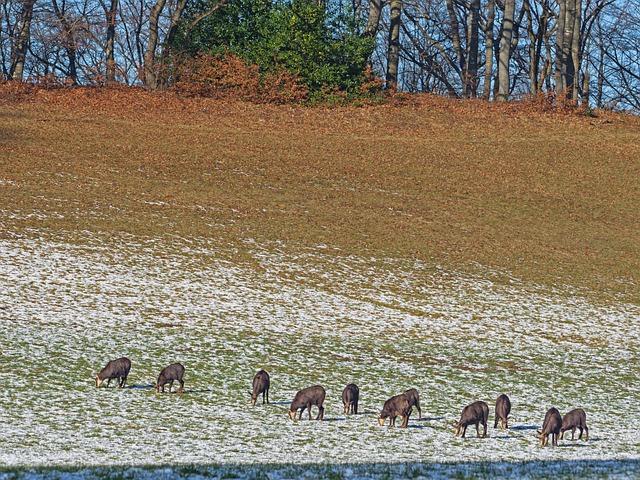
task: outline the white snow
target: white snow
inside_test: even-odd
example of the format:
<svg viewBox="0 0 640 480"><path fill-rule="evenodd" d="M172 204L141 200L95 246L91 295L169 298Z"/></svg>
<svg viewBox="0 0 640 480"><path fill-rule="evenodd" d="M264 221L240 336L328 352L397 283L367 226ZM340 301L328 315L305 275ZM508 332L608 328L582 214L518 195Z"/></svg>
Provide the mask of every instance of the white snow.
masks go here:
<svg viewBox="0 0 640 480"><path fill-rule="evenodd" d="M640 414L640 306L624 303L597 305L568 288L549 289L512 280L507 285L490 280L491 274L471 276L408 260L339 255L330 245L309 249L245 242L253 261L230 262L229 249L201 239L142 239L124 236L107 240L88 237L84 244L22 238L0 241L0 443L0 467L48 467L126 466L124 476L159 478L163 470L135 469L141 465L220 464L227 470L210 467L181 476L221 476L227 471L255 478L263 464L291 465L271 468L271 478L296 478L303 474L296 464L319 463L346 478L366 478L376 472L393 477L473 475L535 477L543 464L551 476L555 468L598 475L602 470L623 478L640 475L640 435L636 424ZM494 430L491 410L488 439L476 439L472 427L466 439L454 438L451 425L465 404L481 398L491 405L500 392L508 393L514 406L511 431ZM539 448L535 432L550 405L565 411L580 406L586 409L591 438L588 442L563 440L560 448ZM424 420L418 422L415 410L407 430L378 428L375 418L385 399L412 386L420 390ZM285 412L295 390L319 382L328 390L326 422L291 422ZM96 389L92 377L109 359L127 355L133 363L128 389ZM158 396L150 387L161 367L178 360L186 366L186 394ZM261 367L272 374L271 406L247 406L252 375ZM343 386L352 381L361 386L361 415L344 418L340 397ZM100 472L80 469L54 478L84 478Z"/></svg>

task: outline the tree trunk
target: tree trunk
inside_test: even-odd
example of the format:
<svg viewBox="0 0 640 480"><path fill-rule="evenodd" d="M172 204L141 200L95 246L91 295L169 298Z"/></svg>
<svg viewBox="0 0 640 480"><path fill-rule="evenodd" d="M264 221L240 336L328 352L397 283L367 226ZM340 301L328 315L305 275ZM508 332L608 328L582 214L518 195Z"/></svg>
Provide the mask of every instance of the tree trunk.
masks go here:
<svg viewBox="0 0 640 480"><path fill-rule="evenodd" d="M156 60L156 52L159 34L159 19L162 11L166 3L166 0L157 0L150 12L149 17L149 34L148 41L144 56L144 83L147 88L156 89L158 86L158 74Z"/></svg>
<svg viewBox="0 0 640 480"><path fill-rule="evenodd" d="M574 22L571 46L571 54L573 62L574 80L573 85L572 98L577 102L579 97L581 58L581 50L582 46L581 41L582 0L575 0L574 13Z"/></svg>
<svg viewBox="0 0 640 480"><path fill-rule="evenodd" d="M176 35L180 20L187 3L187 0L178 0L176 7L171 16L168 31L163 43L160 58L160 67L161 73L160 78L157 79L157 83L164 88L169 80L166 69L170 53L172 43ZM216 5L221 5L221 1Z"/></svg>
<svg viewBox="0 0 640 480"><path fill-rule="evenodd" d="M386 80L388 89L397 89L398 77L399 55L400 41L399 37L401 20L402 0L391 0L390 24L387 69Z"/></svg>
<svg viewBox="0 0 640 480"><path fill-rule="evenodd" d="M527 19L527 29L529 44L529 89L531 95L536 95L538 92L538 73L539 63L537 53L537 45L536 36L534 29L533 20L529 0L524 0L523 9L524 7Z"/></svg>
<svg viewBox="0 0 640 480"><path fill-rule="evenodd" d="M566 81L566 60L564 57L566 49L564 48L567 2L571 0L558 0L559 7L559 11L556 28L556 62L555 81L556 95L558 96L562 95L566 88L565 79Z"/></svg>
<svg viewBox="0 0 640 480"><path fill-rule="evenodd" d="M574 33L574 29L576 13L575 8L575 0L565 0L566 4L566 11L563 46L563 58L565 65L563 69L565 72L565 78L564 82L566 98L572 98L572 94L575 81L575 75L574 64L572 54L572 48Z"/></svg>
<svg viewBox="0 0 640 480"><path fill-rule="evenodd" d="M494 48L494 64L496 65L495 72L495 76L493 84L493 96L494 100L497 99L499 90L499 78L500 70L498 67L500 60L500 42L502 38L502 34L503 30L504 22L501 22L497 38L497 48Z"/></svg>
<svg viewBox="0 0 640 480"><path fill-rule="evenodd" d="M498 101L507 101L509 97L510 84L509 65L511 50L511 43L514 25L515 0L505 0L505 8L503 22L502 35L500 43L499 68L499 80Z"/></svg>
<svg viewBox="0 0 640 480"><path fill-rule="evenodd" d="M466 68L464 54L461 45L459 30L459 26L454 5L452 0L446 0L446 4L448 13L451 31L451 38L455 53L458 61L458 65L460 69L461 79L464 83L466 76Z"/></svg>
<svg viewBox="0 0 640 480"><path fill-rule="evenodd" d="M548 26L549 12L546 0L543 4L543 12L540 18L538 30L536 37L536 43L535 50L537 55L536 72L537 77L536 82L537 89L535 93L537 94L542 91L543 85L549 74L548 70L551 64L551 60L548 42ZM543 42L547 39L547 58L543 66L542 71L540 71L540 63L543 53L542 54Z"/></svg>
<svg viewBox="0 0 640 480"><path fill-rule="evenodd" d="M118 8L118 0L111 0L109 8L105 10L107 25L105 50L106 64L106 73L105 78L108 85L116 82L116 66L114 53L116 16Z"/></svg>
<svg viewBox="0 0 640 480"><path fill-rule="evenodd" d="M16 29L17 33L15 42L12 49L12 59L10 72L10 77L14 80L19 81L23 80L25 60L30 41L30 30L35 0L24 0L20 15L19 27Z"/></svg>
<svg viewBox="0 0 640 480"><path fill-rule="evenodd" d="M465 80L463 92L465 96L474 98L477 94L478 78L478 57L479 41L478 37L479 27L479 20L480 0L471 0L468 22L468 41L465 74Z"/></svg>
<svg viewBox="0 0 640 480"><path fill-rule="evenodd" d="M598 68L597 88L596 97L596 108L602 108L603 104L602 100L603 98L604 74L604 58L605 54L602 33L600 26L598 24L599 30L599 45Z"/></svg>
<svg viewBox="0 0 640 480"><path fill-rule="evenodd" d="M491 82L493 66L494 27L495 11L495 0L489 0L487 7L487 18L485 30L485 65L484 88L483 97L485 100L489 100L491 95Z"/></svg>
<svg viewBox="0 0 640 480"><path fill-rule="evenodd" d="M382 10L382 0L369 0L369 10L367 23L364 35L370 37L375 37L377 33Z"/></svg>
<svg viewBox="0 0 640 480"><path fill-rule="evenodd" d="M582 90L582 104L585 108L589 108L590 102L590 73L587 67L584 74Z"/></svg>
<svg viewBox="0 0 640 480"><path fill-rule="evenodd" d="M553 33L549 28L550 9L548 3L544 2L545 12L545 31L544 35L545 57L544 67L539 84L545 86L547 92L552 92L553 61L551 45L553 44L552 38Z"/></svg>
<svg viewBox="0 0 640 480"><path fill-rule="evenodd" d="M68 81L73 85L77 85L77 69L76 50L75 43L66 48L66 50L69 62L68 75Z"/></svg>
<svg viewBox="0 0 640 480"><path fill-rule="evenodd" d="M72 24L67 20L66 12L60 9L56 0L52 0L52 4L55 14L59 21L62 27L63 42L64 48L68 58L68 63L67 80L69 80L71 84L76 85L77 83L77 50L75 36Z"/></svg>
<svg viewBox="0 0 640 480"><path fill-rule="evenodd" d="M163 49L166 52L170 47L175 37L182 14L187 4L187 0L178 0L177 5L174 11L171 16L169 28L164 42Z"/></svg>

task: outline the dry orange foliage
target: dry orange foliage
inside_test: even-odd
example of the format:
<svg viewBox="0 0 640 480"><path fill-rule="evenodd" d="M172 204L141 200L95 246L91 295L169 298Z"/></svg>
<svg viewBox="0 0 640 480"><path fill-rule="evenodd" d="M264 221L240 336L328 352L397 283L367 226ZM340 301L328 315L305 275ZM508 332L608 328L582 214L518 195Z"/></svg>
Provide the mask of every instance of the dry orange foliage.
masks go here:
<svg viewBox="0 0 640 480"><path fill-rule="evenodd" d="M177 79L173 89L177 94L183 96L241 100L262 103L290 103L305 100L308 96L308 91L302 82L294 75L286 71L261 75L258 66L248 64L240 58L234 55L227 55L223 57L217 57L206 54L201 54L194 58L182 61L177 65L175 74Z"/></svg>

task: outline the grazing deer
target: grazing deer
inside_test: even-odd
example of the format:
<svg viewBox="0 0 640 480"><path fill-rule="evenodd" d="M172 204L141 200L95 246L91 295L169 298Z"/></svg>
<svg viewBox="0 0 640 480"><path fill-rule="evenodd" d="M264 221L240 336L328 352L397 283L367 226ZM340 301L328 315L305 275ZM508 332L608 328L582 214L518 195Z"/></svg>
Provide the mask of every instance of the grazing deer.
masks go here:
<svg viewBox="0 0 640 480"><path fill-rule="evenodd" d="M489 412L489 408L486 402L481 401L477 401L463 408L460 420L454 424L455 434L457 437L461 432L461 437L465 439L466 430L469 425L475 425L478 437L485 438L487 435L487 424ZM483 434L481 437L479 430L479 425L483 424Z"/></svg>
<svg viewBox="0 0 640 480"><path fill-rule="evenodd" d="M342 400L345 414L357 414L358 409L359 395L359 389L356 384L350 383L344 389L342 393Z"/></svg>
<svg viewBox="0 0 640 480"><path fill-rule="evenodd" d="M552 446L557 446L558 435L559 435L562 424L562 418L558 410L554 406L547 411L544 420L542 430L538 430L538 434L542 448L548 444L548 438L550 434L552 437Z"/></svg>
<svg viewBox="0 0 640 480"><path fill-rule="evenodd" d="M588 441L589 435L589 431L586 422L586 414L584 410L580 408L577 408L564 415L560 431L560 439L563 439L564 432L570 430L572 435L571 439L574 440L574 436L576 428L579 429L579 439L582 439L583 431L585 432L585 441Z"/></svg>
<svg viewBox="0 0 640 480"><path fill-rule="evenodd" d="M270 379L269 375L265 370L261 369L255 375L253 379L252 385L251 400L253 407L256 404L258 396L262 393L262 403L265 404L265 397L267 405L269 403L269 399L268 395L270 386Z"/></svg>
<svg viewBox="0 0 640 480"><path fill-rule="evenodd" d="M109 386L111 379L117 378L119 381L119 387L122 388L125 386L128 375L131 368L131 362L127 357L122 357L115 360L109 361L105 367L96 375L95 379L96 387L98 388L103 384L104 380L107 380L107 388Z"/></svg>
<svg viewBox="0 0 640 480"><path fill-rule="evenodd" d="M409 419L411 412L411 407L407 397L404 393L392 397L385 402L378 418L378 422L380 426L384 425L386 419L390 418L390 427L395 426L395 421L399 415L402 419L401 428L407 428Z"/></svg>
<svg viewBox="0 0 640 480"><path fill-rule="evenodd" d="M499 422L501 428L508 429L508 417L511 410L511 403L509 398L506 394L502 394L496 399L495 414L494 429L497 428Z"/></svg>
<svg viewBox="0 0 640 480"><path fill-rule="evenodd" d="M161 392L164 393L164 386L169 382L169 393L171 393L174 381L178 381L180 383L180 387L177 392L181 394L184 390L184 383L183 379L185 368L181 363L174 363L164 368L159 375L155 387L157 392Z"/></svg>
<svg viewBox="0 0 640 480"><path fill-rule="evenodd" d="M326 396L326 391L321 385L316 385L304 389L297 392L290 406L289 412L289 417L293 420L295 420L297 411L300 410L299 417L300 420L305 409L308 409L309 419L311 421L311 407L315 405L320 410L315 420L323 420L324 410L323 404Z"/></svg>

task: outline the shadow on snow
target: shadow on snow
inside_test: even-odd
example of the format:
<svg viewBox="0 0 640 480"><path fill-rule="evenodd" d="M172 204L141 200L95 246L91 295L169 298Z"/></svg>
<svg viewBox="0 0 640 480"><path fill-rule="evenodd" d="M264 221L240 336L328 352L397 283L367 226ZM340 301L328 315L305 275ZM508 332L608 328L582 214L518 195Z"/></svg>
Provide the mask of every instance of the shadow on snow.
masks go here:
<svg viewBox="0 0 640 480"><path fill-rule="evenodd" d="M302 477L361 478L414 478L418 477L467 478L555 478L559 475L586 478L616 477L633 478L640 476L640 459L622 459L618 460L569 460L509 462L505 461L491 462L459 462L455 463L437 462L334 464L267 464L223 465L209 464L141 466L93 466L82 468L38 468L22 467L13 469L0 467L0 480L27 479L54 479L77 480L90 478L107 479L195 478L247 478L251 479L266 478L291 479Z"/></svg>

